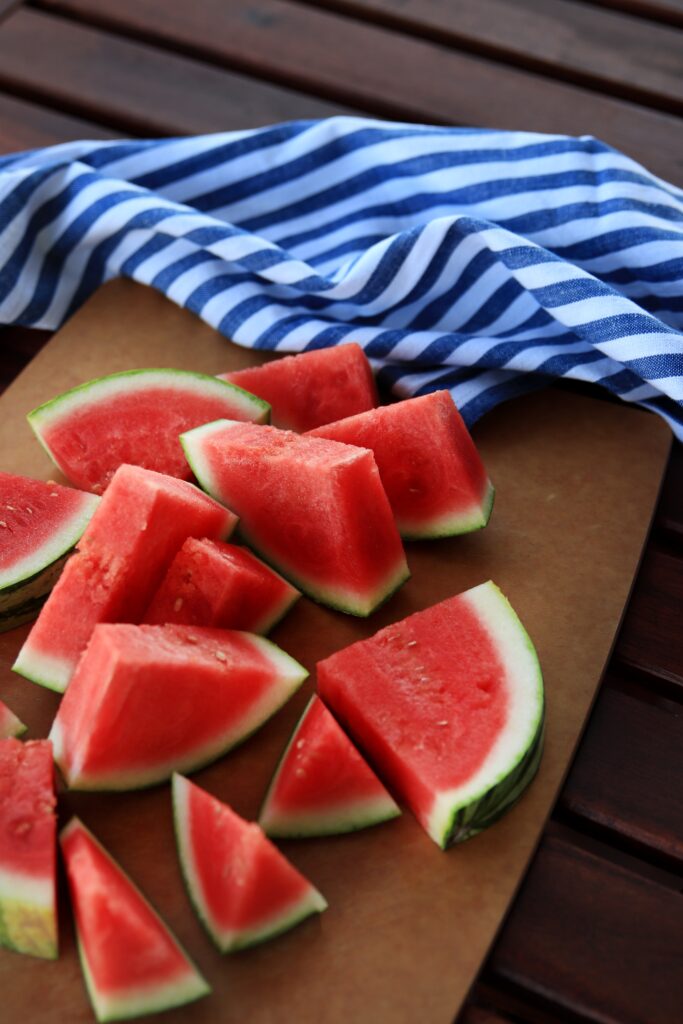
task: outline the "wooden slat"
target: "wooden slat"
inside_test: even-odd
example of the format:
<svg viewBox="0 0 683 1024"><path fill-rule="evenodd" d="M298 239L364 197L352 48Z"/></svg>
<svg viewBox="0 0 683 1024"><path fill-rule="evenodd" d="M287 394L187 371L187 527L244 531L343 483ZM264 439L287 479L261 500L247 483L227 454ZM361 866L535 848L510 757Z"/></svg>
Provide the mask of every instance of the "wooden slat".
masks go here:
<svg viewBox="0 0 683 1024"><path fill-rule="evenodd" d="M186 134L252 127L287 119L322 117L349 111L287 89L283 89L172 54L160 52L140 43L132 42L22 7L0 26L0 86L44 103L138 134Z"/></svg>
<svg viewBox="0 0 683 1024"><path fill-rule="evenodd" d="M561 796L560 807L609 832L614 842L626 841L675 862L683 863L683 788L674 784L683 748L683 707L666 701L649 704L608 687L603 687L592 713L589 723Z"/></svg>
<svg viewBox="0 0 683 1024"><path fill-rule="evenodd" d="M0 0L0 22L5 17L13 10L17 8L21 2L21 0Z"/></svg>
<svg viewBox="0 0 683 1024"><path fill-rule="evenodd" d="M643 561L631 599L628 606L616 648L616 655L627 665L665 681L678 690L683 687L683 559L650 546Z"/></svg>
<svg viewBox="0 0 683 1024"><path fill-rule="evenodd" d="M323 0L323 6L362 17L377 19L388 25L424 35L446 44L461 47L573 82L582 83L597 89L676 113L683 113L683 33L618 12L602 10L569 0L475 0L405 0L398 6L394 0ZM319 7L319 0L306 0Z"/></svg>
<svg viewBox="0 0 683 1024"><path fill-rule="evenodd" d="M101 0L94 6L87 0L51 0L52 8L106 25L112 29L167 45L208 59L371 110L377 114L415 120L577 134L594 133L650 166L656 172L675 181L683 180L683 154L679 142L680 122L667 115L471 55L450 50L437 44L282 0L254 0L247 4L227 4L222 0L206 0L201 4L166 4L161 0Z"/></svg>
<svg viewBox="0 0 683 1024"><path fill-rule="evenodd" d="M678 539L683 539L683 444L678 442L673 445L668 468L664 480L656 518L656 524L659 528L668 532Z"/></svg>
<svg viewBox="0 0 683 1024"><path fill-rule="evenodd" d="M660 881L604 859L598 843L595 849L583 849L569 833L547 834L544 839L491 956L486 976L520 987L566 1013L603 1024L678 1024L683 1006L683 972L680 967L683 950L683 899L674 875Z"/></svg>
<svg viewBox="0 0 683 1024"><path fill-rule="evenodd" d="M635 15L645 19L656 20L666 24L683 27L683 0L586 0L589 4Z"/></svg>
<svg viewBox="0 0 683 1024"><path fill-rule="evenodd" d="M0 155L2 154L75 140L80 138L97 139L112 137L115 133L93 123L56 112L14 97L0 94Z"/></svg>

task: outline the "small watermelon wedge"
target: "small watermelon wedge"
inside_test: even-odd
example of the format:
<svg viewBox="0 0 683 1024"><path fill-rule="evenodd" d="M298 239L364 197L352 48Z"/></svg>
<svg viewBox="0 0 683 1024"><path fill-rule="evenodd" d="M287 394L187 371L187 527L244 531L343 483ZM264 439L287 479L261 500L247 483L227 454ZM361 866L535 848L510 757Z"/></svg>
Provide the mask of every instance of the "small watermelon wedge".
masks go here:
<svg viewBox="0 0 683 1024"><path fill-rule="evenodd" d="M49 959L57 958L58 942L56 890L56 829L53 758L51 744L44 740L22 742L13 738L0 739L0 944L18 952Z"/></svg>
<svg viewBox="0 0 683 1024"><path fill-rule="evenodd" d="M208 994L211 989L168 928L130 879L85 826L74 817L60 833L60 842L68 879L75 919L79 952L86 985L98 1022L114 1021L158 1012L186 1004Z"/></svg>
<svg viewBox="0 0 683 1024"><path fill-rule="evenodd" d="M380 630L372 637L349 646L317 664L318 693L374 763L393 791L405 801L432 839L443 848L467 839L492 824L517 801L539 768L544 730L544 699L542 677L535 649L515 612L495 584L490 581Z"/></svg>
<svg viewBox="0 0 683 1024"><path fill-rule="evenodd" d="M0 473L0 632L9 630L36 617L40 608L59 576L67 556L81 536L100 500L96 496L75 489L14 474Z"/></svg>
<svg viewBox="0 0 683 1024"><path fill-rule="evenodd" d="M267 838L257 824L245 821L229 807L180 775L173 775L174 818L180 863L190 897L199 917L221 952L230 952L260 943L285 932L313 914L322 912L327 906L325 899L293 866Z"/></svg>
<svg viewBox="0 0 683 1024"><path fill-rule="evenodd" d="M78 552L70 558L58 582L41 611L13 666L14 671L39 684L59 692L64 691L97 622L140 621L170 562L189 535L225 538L231 534L237 517L190 483L135 466L120 466L78 545Z"/></svg>
<svg viewBox="0 0 683 1024"><path fill-rule="evenodd" d="M315 695L307 706L286 748L269 787L258 820L267 835L275 837L307 837L339 834L360 829L400 816L401 810L319 698Z"/></svg>
<svg viewBox="0 0 683 1024"><path fill-rule="evenodd" d="M404 551L372 452L333 441L301 435L271 427L221 420L181 435L181 441L196 477L207 492L235 510L241 519L240 530L246 542L296 586L315 600L351 614L366 617L409 577Z"/></svg>
<svg viewBox="0 0 683 1024"><path fill-rule="evenodd" d="M0 700L0 740L21 735L26 731L27 727L10 709L4 702Z"/></svg>
<svg viewBox="0 0 683 1024"><path fill-rule="evenodd" d="M56 760L70 788L85 790L125 790L151 785L169 778L174 770L190 771L212 761L251 735L288 700L308 675L307 671L270 641L249 633L176 625L157 626L116 624L96 625L91 641L62 700L50 734Z"/></svg>
<svg viewBox="0 0 683 1024"><path fill-rule="evenodd" d="M377 405L377 392L370 364L362 348L354 342L283 357L258 367L253 367L220 375L221 379L229 381L264 399L271 405L271 422L276 427L300 432L362 412ZM220 418L238 418L224 415Z"/></svg>
<svg viewBox="0 0 683 1024"><path fill-rule="evenodd" d="M181 433L200 424L222 417L268 423L269 408L266 402L234 385L215 377L174 369L139 369L114 374L87 382L48 401L28 414L28 421L50 458L75 486L101 494L120 465L131 464L184 479L190 478L178 439Z"/></svg>
<svg viewBox="0 0 683 1024"><path fill-rule="evenodd" d="M493 502L494 490L475 445L448 391L442 390L368 411L312 431L312 436L324 437L372 450L401 535L406 539L429 539L467 533L484 527L488 522Z"/></svg>
<svg viewBox="0 0 683 1024"><path fill-rule="evenodd" d="M267 634L301 596L298 590L244 547L208 539L188 538L172 562L144 617L144 622L150 624L171 623L217 627Z"/></svg>

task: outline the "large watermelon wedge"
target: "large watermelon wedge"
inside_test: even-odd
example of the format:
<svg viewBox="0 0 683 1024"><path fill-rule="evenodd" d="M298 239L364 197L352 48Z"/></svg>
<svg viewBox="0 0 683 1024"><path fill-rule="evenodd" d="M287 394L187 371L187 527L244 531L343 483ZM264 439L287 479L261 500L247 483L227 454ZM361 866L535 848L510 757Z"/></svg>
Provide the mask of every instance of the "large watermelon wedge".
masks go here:
<svg viewBox="0 0 683 1024"><path fill-rule="evenodd" d="M190 897L202 922L220 950L226 952L248 947L274 937L291 928L313 914L322 912L327 906L325 899L291 864L266 837L258 825L243 820L229 807L181 776L175 775L173 779L174 818L181 866Z"/></svg>
<svg viewBox="0 0 683 1024"><path fill-rule="evenodd" d="M78 552L71 557L24 644L14 665L14 670L35 682L60 692L65 688L97 622L139 621L173 557L188 536L228 537L237 521L235 515L208 497L192 484L134 466L120 466L78 545Z"/></svg>
<svg viewBox="0 0 683 1024"><path fill-rule="evenodd" d="M241 520L240 530L247 542L299 588L317 601L358 616L367 616L410 576L402 545L372 452L336 442L267 427L223 420L197 428L180 437L190 463L203 488L237 512Z"/></svg>
<svg viewBox="0 0 683 1024"><path fill-rule="evenodd" d="M541 672L533 645L508 601L490 581L382 629L370 639L353 644L318 664L318 692L370 757L382 777L408 805L433 840L444 848L473 836L492 823L517 800L536 773L542 752L544 701Z"/></svg>
<svg viewBox="0 0 683 1024"><path fill-rule="evenodd" d="M29 423L50 457L72 483L87 490L102 493L120 464L132 464L185 479L190 476L177 438L181 433L193 427L220 417L261 422L268 422L269 408L266 402L234 385L214 377L173 369L141 369L114 374L85 383L56 397L28 414Z"/></svg>
<svg viewBox="0 0 683 1024"><path fill-rule="evenodd" d="M372 410L311 431L313 436L325 437L372 450L401 535L408 539L426 539L465 533L482 528L488 522L493 500L494 491L478 452L449 392L439 391Z"/></svg>
<svg viewBox="0 0 683 1024"><path fill-rule="evenodd" d="M19 736L25 732L27 728L25 724L18 718L4 702L0 700L0 739Z"/></svg>
<svg viewBox="0 0 683 1024"><path fill-rule="evenodd" d="M267 639L249 633L178 625L146 626L103 624L98 625L61 703L51 731L55 758L71 788L123 790L150 785L168 778L174 770L192 770L217 758L255 731L286 702L307 676L305 669Z"/></svg>
<svg viewBox="0 0 683 1024"><path fill-rule="evenodd" d="M58 942L56 892L56 829L53 761L51 744L45 740L24 742L9 738L0 741L0 944L21 952L44 958L56 958Z"/></svg>
<svg viewBox="0 0 683 1024"><path fill-rule="evenodd" d="M229 381L266 400L271 405L271 419L274 426L300 432L370 409L377 405L377 394L371 367L365 354L358 344L348 343L280 358L259 367L251 367L219 376L223 379Z"/></svg>
<svg viewBox="0 0 683 1024"><path fill-rule="evenodd" d="M9 630L36 617L47 595L58 578L67 555L78 541L97 506L98 498L82 491L13 474L0 473L0 631Z"/></svg>
<svg viewBox="0 0 683 1024"><path fill-rule="evenodd" d="M330 835L358 830L400 816L400 809L319 698L314 696L309 703L292 736L272 779L258 821L268 835L276 837L297 837Z"/></svg>
<svg viewBox="0 0 683 1024"><path fill-rule="evenodd" d="M68 878L75 918L80 958L87 989L98 1021L112 1021L158 1012L191 1002L209 993L210 988L168 928L129 878L89 831L76 817L61 832L60 841Z"/></svg>

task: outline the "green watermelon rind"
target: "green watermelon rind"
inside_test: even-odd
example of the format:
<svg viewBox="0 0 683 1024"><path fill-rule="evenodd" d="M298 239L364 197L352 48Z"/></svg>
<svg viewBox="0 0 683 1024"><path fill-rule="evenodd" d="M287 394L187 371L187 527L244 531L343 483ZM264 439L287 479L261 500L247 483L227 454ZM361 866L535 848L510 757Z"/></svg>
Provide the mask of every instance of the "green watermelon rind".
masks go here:
<svg viewBox="0 0 683 1024"><path fill-rule="evenodd" d="M525 740L518 742L514 756L492 777L483 776L479 789L467 793L466 798L454 799L448 790L438 796L425 827L432 838L444 849L471 838L493 823L519 799L536 774L542 754L545 726L545 705L542 673L535 648L528 634L511 605L496 585L490 581L474 589L480 592L486 591L485 596L514 637L518 664L526 661L525 668L533 678L529 680L533 696L530 706Z"/></svg>
<svg viewBox="0 0 683 1024"><path fill-rule="evenodd" d="M492 512L495 495L495 489L490 481L487 481L486 489L480 505L476 506L464 513L450 514L428 521L423 525L409 525L397 517L397 525L402 539L411 541L444 539L449 537L465 535L482 529L487 526Z"/></svg>
<svg viewBox="0 0 683 1024"><path fill-rule="evenodd" d="M269 804L285 761L301 727L315 700L315 695L308 703L294 728L277 764L262 804L258 820L266 835L272 838L310 838L346 834L389 821L401 815L401 809L385 789L385 795L371 800L360 801L354 806L347 805L342 813L333 809L325 813L303 814L286 816L269 814Z"/></svg>
<svg viewBox="0 0 683 1024"><path fill-rule="evenodd" d="M143 773L125 774L121 772L95 778L87 776L74 779L65 762L63 736L59 721L55 718L49 737L53 744L54 758L69 789L78 792L120 792L150 788L166 781L176 772L195 772L241 746L281 709L300 687L309 675L308 670L273 642L257 634L248 634L257 647L266 648L264 652L281 670L286 669L292 674L279 678L277 683L278 693L277 700L263 701L257 715L253 709L254 724L235 739L221 737L184 760L178 759ZM275 687L271 687L266 696L272 698Z"/></svg>
<svg viewBox="0 0 683 1024"><path fill-rule="evenodd" d="M57 658L32 650L28 643L30 635L10 669L30 681L59 694L63 694L73 673L73 666L71 662L61 658Z"/></svg>
<svg viewBox="0 0 683 1024"><path fill-rule="evenodd" d="M54 960L58 958L58 938L56 909L56 893L53 879L42 877L35 877L0 868L0 946L21 954L34 956L41 959ZM6 919L6 902L7 898L21 906L21 924L24 941L22 945L12 939Z"/></svg>
<svg viewBox="0 0 683 1024"><path fill-rule="evenodd" d="M183 879L191 902L200 921L221 953L231 953L258 945L287 932L313 914L322 912L329 906L321 893L312 886L303 898L287 911L258 928L240 932L239 938L224 938L210 919L200 895L199 885L184 824L187 818L185 793L186 781L181 774L174 773L172 784L173 816L178 853Z"/></svg>
<svg viewBox="0 0 683 1024"><path fill-rule="evenodd" d="M73 829L82 829L124 877L131 887L140 897L167 932L185 959L189 971L193 971L183 983L156 987L152 996L148 994L110 999L108 1008L102 1002L89 966L86 952L78 928L76 928L77 948L87 991L97 1020L102 1024L112 1021L132 1019L185 1005L211 993L212 990L169 927L130 877L79 819L74 817L60 832L60 841Z"/></svg>
<svg viewBox="0 0 683 1024"><path fill-rule="evenodd" d="M16 738L27 732L28 728L10 708L0 700L0 739ZM9 725L9 731L2 731L3 727L3 720L5 723L5 730Z"/></svg>

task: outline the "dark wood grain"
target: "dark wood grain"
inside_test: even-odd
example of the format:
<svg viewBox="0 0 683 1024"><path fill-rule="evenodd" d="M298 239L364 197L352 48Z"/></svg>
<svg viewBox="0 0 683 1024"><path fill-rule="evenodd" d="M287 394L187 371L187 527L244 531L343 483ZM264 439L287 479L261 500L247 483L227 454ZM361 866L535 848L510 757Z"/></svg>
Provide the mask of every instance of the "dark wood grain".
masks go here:
<svg viewBox="0 0 683 1024"><path fill-rule="evenodd" d="M683 693L683 563L680 558L650 546L643 561L636 585L627 609L615 653L625 664L668 683L676 692Z"/></svg>
<svg viewBox="0 0 683 1024"><path fill-rule="evenodd" d="M323 0L322 6L432 38L439 42L486 55L501 61L540 71L549 76L587 85L598 90L677 113L683 112L683 33L621 13L590 7L572 0L514 0L460 0L456 5L449 0ZM321 0L305 0L317 8Z"/></svg>
<svg viewBox="0 0 683 1024"><path fill-rule="evenodd" d="M530 992L551 1005L585 1020L611 1024L680 1024L683 993L681 958L683 947L683 899L675 876L650 878L606 858L610 850L594 843L591 849L583 849L577 836L563 830L559 835L547 832L489 961L489 974Z"/></svg>
<svg viewBox="0 0 683 1024"><path fill-rule="evenodd" d="M0 26L0 85L36 101L106 124L126 133L158 135L163 134L186 134L253 127L281 120L322 117L345 112L343 108L256 80L134 42L118 39L102 32L28 9L20 9Z"/></svg>
<svg viewBox="0 0 683 1024"><path fill-rule="evenodd" d="M584 0L592 5L630 14L649 20L654 20L667 24L683 28L683 0Z"/></svg>
<svg viewBox="0 0 683 1024"><path fill-rule="evenodd" d="M282 0L253 0L248 4L227 4L220 0L206 0L201 4L166 4L159 0L100 0L96 6L85 0L50 0L52 8L164 46L172 46L206 60L236 68L387 116L431 122L598 135L673 181L683 181L683 152L678 140L678 122L667 115L479 57L456 52L438 44Z"/></svg>
<svg viewBox="0 0 683 1024"><path fill-rule="evenodd" d="M560 799L560 808L606 831L612 841L624 843L647 854L654 853L673 863L683 864L683 789L677 782L683 745L683 706L663 700L650 704L609 687L603 687L599 696Z"/></svg>
<svg viewBox="0 0 683 1024"><path fill-rule="evenodd" d="M99 139L111 137L116 134L114 131L88 121L46 109L36 104L11 96L0 94L0 154L76 140L80 138Z"/></svg>
<svg viewBox="0 0 683 1024"><path fill-rule="evenodd" d="M677 442L673 446L668 469L665 476L657 512L656 525L677 540L683 539L683 444Z"/></svg>

